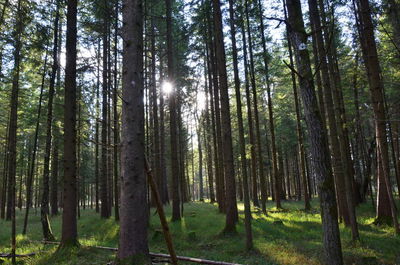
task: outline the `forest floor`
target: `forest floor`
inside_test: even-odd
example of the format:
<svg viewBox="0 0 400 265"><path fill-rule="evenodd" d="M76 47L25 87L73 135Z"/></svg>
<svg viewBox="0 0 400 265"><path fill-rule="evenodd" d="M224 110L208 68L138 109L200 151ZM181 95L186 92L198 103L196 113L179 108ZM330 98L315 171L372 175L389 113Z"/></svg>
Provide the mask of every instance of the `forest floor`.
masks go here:
<svg viewBox="0 0 400 265"><path fill-rule="evenodd" d="M239 204L240 218L237 235L226 236L221 234L225 220L224 215L218 213L218 206L205 203L189 203L184 206L184 217L181 222L169 223L176 249L178 255L245 264L260 264L264 265L273 264L322 264L323 256L321 222L318 210L318 200L314 199L312 203L313 209L310 213L306 213L302 210L303 206L302 202L288 201L283 203L284 211L276 211L272 202L268 202L268 215L266 216L253 208L253 231L255 250L249 252L245 252L245 235L243 221L243 204ZM101 219L93 210L81 210L81 217L78 223L79 238L82 248L74 250L70 253L55 253L57 245L44 245L32 241L41 239L40 210L33 209L30 217L27 235L17 234L18 254L38 252L34 257L18 259L20 264L41 264L45 265L78 264L106 264L113 260L115 253L112 251L93 248L89 246L97 246L118 247L118 227L113 218L106 220ZM372 224L374 220L374 212L370 203L359 206L357 210L361 241L355 244L351 243L351 237L350 230L340 225L345 264L400 264L400 236L396 236L393 228L386 226L376 226ZM157 214L152 208L149 235L150 251L160 253L167 253L163 237L159 232L161 228ZM10 222L0 221L0 253L9 253ZM52 229L58 241L61 229L61 216L51 218ZM17 211L18 225L17 230L19 234L22 230L22 212ZM8 264L9 260L0 259L0 263ZM167 207L167 213L170 217L170 207ZM182 264L194 264L192 263L178 263Z"/></svg>

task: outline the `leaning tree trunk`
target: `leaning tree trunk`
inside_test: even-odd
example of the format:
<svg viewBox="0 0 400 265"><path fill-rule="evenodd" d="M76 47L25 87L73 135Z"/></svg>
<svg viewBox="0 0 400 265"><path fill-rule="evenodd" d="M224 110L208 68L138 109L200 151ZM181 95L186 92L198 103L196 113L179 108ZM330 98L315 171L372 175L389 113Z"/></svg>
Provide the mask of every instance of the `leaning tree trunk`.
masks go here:
<svg viewBox="0 0 400 265"><path fill-rule="evenodd" d="M54 240L50 224L48 217L49 213L49 183L50 161L50 157L52 141L52 134L53 112L53 102L55 91L55 80L58 67L58 39L59 19L60 15L59 10L59 1L57 1L56 12L54 23L54 27L53 58L52 70L50 80L49 92L48 99L47 118L46 131L46 139L44 161L43 178L42 183L43 187L41 205L41 219L43 236L44 240L50 241Z"/></svg>
<svg viewBox="0 0 400 265"><path fill-rule="evenodd" d="M311 150L313 164L318 180L318 184L323 230L323 240L326 264L335 265L342 265L343 261L340 238L340 233L338 225L335 194L333 177L330 164L328 142L323 126L322 119L318 106L313 80L313 75L311 69L311 64L307 47L307 35L305 31L301 8L301 4L299 0L288 0L286 3L288 14L288 21L291 29L289 34L294 48L301 95L302 97L307 125L310 133Z"/></svg>
<svg viewBox="0 0 400 265"><path fill-rule="evenodd" d="M24 221L23 230L22 234L26 234L27 227L28 223L29 213L32 202L32 189L33 183L36 157L38 141L39 128L40 124L42 104L44 84L45 84L45 78L47 70L47 52L46 52L42 77L42 80L40 92L38 108L36 124L32 154L30 168L28 173L27 184L27 192L26 207Z"/></svg>

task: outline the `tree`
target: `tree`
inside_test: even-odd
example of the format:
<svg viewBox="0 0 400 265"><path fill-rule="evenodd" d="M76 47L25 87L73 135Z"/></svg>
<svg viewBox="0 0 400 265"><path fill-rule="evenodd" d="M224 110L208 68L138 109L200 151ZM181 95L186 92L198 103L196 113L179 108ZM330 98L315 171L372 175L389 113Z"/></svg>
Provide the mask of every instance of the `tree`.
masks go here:
<svg viewBox="0 0 400 265"><path fill-rule="evenodd" d="M178 157L179 150L178 141L178 131L179 118L178 114L177 97L178 91L175 87L175 89L170 95L169 99L170 119L170 135L171 157L171 164L172 186L172 221L179 221L181 218L181 213L180 206L181 202L180 197L181 199L179 184L180 169ZM168 79L169 85L174 86L174 63L172 27L172 0L166 0L167 32L167 41Z"/></svg>
<svg viewBox="0 0 400 265"><path fill-rule="evenodd" d="M305 210L308 211L311 209L310 200L310 196L307 184L307 180L306 171L304 148L303 133L301 124L300 111L298 92L296 81L296 74L294 71L293 48L290 40L289 33L289 28L286 24L286 33L288 41L288 47L289 53L290 65L292 69L291 71L291 75L293 91L295 107L296 117L296 128L298 147L298 162L301 179L303 187L304 196ZM287 19L287 15L285 11L285 19ZM322 112L321 115L323 117ZM300 186L299 189L300 192Z"/></svg>
<svg viewBox="0 0 400 265"><path fill-rule="evenodd" d="M23 29L23 21L24 17L23 12L23 0L19 0L17 8L17 20L13 34L15 40L14 59L14 64L12 74L12 87L10 103L10 108L11 106L8 133L8 145L7 149L8 155L8 173L9 199L11 196L11 209L10 207L12 226L11 244L12 254L12 263L16 264L15 256L16 248L16 218L15 214L16 198L16 187L15 189L16 181L16 171L17 163L16 165L17 147L17 123L18 115L17 117L19 91L20 67Z"/></svg>
<svg viewBox="0 0 400 265"><path fill-rule="evenodd" d="M50 80L48 100L47 114L46 135L45 157L44 159L43 182L43 190L41 204L41 218L43 234L44 239L50 241L55 240L51 230L50 223L48 218L49 210L49 187L50 159L52 140L53 109L53 102L55 91L55 87L56 75L58 67L58 40L59 20L60 14L59 10L60 8L60 4L57 0L56 7L56 13L54 21L54 32L53 53L52 55L53 59L52 70Z"/></svg>
<svg viewBox="0 0 400 265"><path fill-rule="evenodd" d="M390 218L397 234L400 234L400 228L398 223L396 206L394 201L389 174L390 176L389 154L386 131L387 131L386 122L386 113L384 101L384 88L380 70L380 62L378 57L370 8L368 0L357 0L356 7L358 22L359 35L365 66L367 70L368 81L370 90L370 95L373 108L375 123L375 131L378 166L378 189L377 212L377 222L389 222Z"/></svg>
<svg viewBox="0 0 400 265"><path fill-rule="evenodd" d="M288 15L288 22L291 29L289 35L294 48L300 89L308 128L311 145L312 162L318 178L318 190L320 199L321 215L323 227L323 240L326 264L343 264L339 227L338 226L336 203L333 177L330 163L327 137L323 128L322 118L319 110L313 81L313 77L309 55L306 44L307 42L307 35L305 31L300 0L287 0L286 4Z"/></svg>
<svg viewBox="0 0 400 265"><path fill-rule="evenodd" d="M60 248L66 248L72 246L78 246L77 219L77 176L76 172L77 168L76 151L76 84L76 70L77 52L76 48L77 40L77 0L68 0L67 5L67 21L66 44L66 56L65 79L65 90L64 131L64 178L62 228L62 234Z"/></svg>
<svg viewBox="0 0 400 265"><path fill-rule="evenodd" d="M232 139L231 126L230 111L226 65L225 51L223 39L222 22L222 17L220 5L220 0L213 0L213 5L214 29L214 33L216 49L216 55L220 86L221 110L221 122L224 157L223 155L226 195L226 201L225 205L226 209L226 221L224 231L228 233L236 231L235 225L238 219L238 216L236 200L236 194L235 173L233 161Z"/></svg>
<svg viewBox="0 0 400 265"><path fill-rule="evenodd" d="M102 86L102 109L101 132L101 169L100 192L101 202L100 213L102 218L109 218L111 215L109 204L109 188L108 188L110 184L108 180L108 140L108 129L107 131L109 121L108 116L108 81L109 81L108 77L108 50L108 39L109 17L107 1L103 1L104 14L103 21L103 31L102 35L103 49L103 53Z"/></svg>
<svg viewBox="0 0 400 265"><path fill-rule="evenodd" d="M123 25L122 34L124 42L123 47L122 102L121 150L121 182L120 229L119 246L117 256L117 264L151 264L149 256L147 237L148 211L147 208L147 188L144 170L145 163L144 134L144 128L143 57L143 9L141 0L124 0L123 5Z"/></svg>
<svg viewBox="0 0 400 265"><path fill-rule="evenodd" d="M248 181L247 166L247 160L246 156L244 130L243 121L242 106L240 88L240 83L238 67L238 59L236 43L236 30L235 26L234 5L232 0L230 0L229 3L230 25L231 36L232 40L232 48L234 68L235 94L236 98L237 110L239 133L240 157L241 167L241 171L243 179L243 192L245 212L245 218L246 240L246 248L249 249L253 248L253 240L251 224L251 218L250 201Z"/></svg>

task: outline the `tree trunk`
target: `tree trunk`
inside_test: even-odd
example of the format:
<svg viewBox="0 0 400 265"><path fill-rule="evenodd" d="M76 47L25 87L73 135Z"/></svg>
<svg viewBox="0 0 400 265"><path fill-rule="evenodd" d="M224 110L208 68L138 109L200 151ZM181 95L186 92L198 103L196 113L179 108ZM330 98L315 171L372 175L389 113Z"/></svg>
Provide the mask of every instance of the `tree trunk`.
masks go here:
<svg viewBox="0 0 400 265"><path fill-rule="evenodd" d="M36 124L32 154L30 169L28 176L27 183L27 198L25 214L24 220L23 231L24 236L26 234L30 209L32 201L32 189L34 174L36 157L38 141L39 128L40 124L42 104L43 95L43 91L45 83L45 78L47 71L47 50L46 52L42 76L42 80L40 92L38 108Z"/></svg>
<svg viewBox="0 0 400 265"><path fill-rule="evenodd" d="M358 0L355 12L358 17L359 27L359 35L366 69L369 83L371 100L373 108L375 121L375 129L376 145L378 153L377 159L379 164L378 169L378 184L377 217L377 222L386 222L392 218L392 223L395 229L396 234L400 233L397 217L397 211L392 192L389 175L390 173L389 154L386 131L386 117L384 101L383 81L381 77L380 68L380 63L378 57L370 8L368 0ZM391 216L387 213L381 210L381 205L389 205Z"/></svg>
<svg viewBox="0 0 400 265"><path fill-rule="evenodd" d="M12 72L12 88L10 102L10 120L8 134L8 146L7 150L8 156L8 188L9 198L11 202L10 213L10 218L12 222L11 233L12 264L16 264L15 254L16 250L16 218L15 214L16 198L15 194L16 190L16 178L17 134L18 104L19 90L20 68L22 41L23 26L24 20L23 1L19 0L17 8L17 19L14 31L13 32L13 36L15 40L14 59L14 64Z"/></svg>
<svg viewBox="0 0 400 265"><path fill-rule="evenodd" d="M213 0L214 32L216 47L216 55L220 86L221 108L221 123L223 147L224 156L223 157L226 195L226 201L225 205L226 209L226 221L224 231L229 233L236 231L235 225L238 220L238 216L236 198L235 169L234 171L233 155L231 125L230 110L227 78L226 65L225 51L223 39L222 22L222 17L219 0Z"/></svg>
<svg viewBox="0 0 400 265"><path fill-rule="evenodd" d="M305 161L304 147L303 134L301 124L300 109L299 102L299 98L297 89L295 72L292 70L294 69L293 52L292 44L290 39L289 32L290 30L288 26L286 26L286 31L288 42L288 46L290 63L291 69L292 67L291 73L291 77L295 107L296 117L296 123L297 143L298 143L297 147L298 155L296 155L296 159L298 163L300 176L303 188L305 209L307 211L311 210L309 190L307 185L307 181ZM301 198L300 193L301 189L299 185L299 192L298 197ZM285 20L287 17L286 10L284 6L285 14Z"/></svg>
<svg viewBox="0 0 400 265"><path fill-rule="evenodd" d="M211 100L212 104L212 108L211 108L214 126L213 129L216 132L213 132L215 144L214 148L215 152L216 172L216 194L219 210L221 213L226 212L225 187L223 162L223 158L222 135L221 121L220 100L219 89L220 91L220 85L218 81L218 73L216 55L216 40L212 38L213 32L211 23L208 12L207 14L208 33L209 32L208 38L210 54L210 63L212 71L212 77L213 85L209 87L212 88Z"/></svg>
<svg viewBox="0 0 400 265"><path fill-rule="evenodd" d="M56 5L56 14L54 22L54 27L53 58L52 70L50 78L49 92L48 99L47 116L46 135L45 154L44 158L43 181L43 188L41 204L41 220L43 232L43 238L47 241L51 241L55 239L53 235L48 217L49 213L49 183L50 163L50 159L52 140L53 109L53 102L55 91L55 80L58 67L58 41L59 19L60 15L59 10L59 1L57 1Z"/></svg>
<svg viewBox="0 0 400 265"><path fill-rule="evenodd" d="M301 8L301 4L299 0L288 0L286 3L288 14L288 19L291 29L289 34L294 48L297 68L299 75L299 81L307 125L310 133L311 150L313 165L318 179L318 183L320 202L323 231L323 240L326 264L334 265L339 264L343 264L339 229L338 225L333 176L331 170L327 137L324 131L321 115L319 110L312 77L311 65L309 55L306 44L307 42L307 35L305 31Z"/></svg>
<svg viewBox="0 0 400 265"><path fill-rule="evenodd" d="M209 91L211 90L212 82L210 77L211 71L209 64L208 55L208 47L206 47L205 70L205 96L206 100L205 105L205 125L206 123L205 134L206 152L207 165L208 185L210 202L213 203L215 202L214 187L214 177L213 164L212 155L211 136L212 132L210 132L211 128L210 113Z"/></svg>
<svg viewBox="0 0 400 265"><path fill-rule="evenodd" d="M263 52L263 56L264 70L265 80L267 88L268 106L269 120L270 126L272 155L273 169L272 173L276 179L276 175L274 172L274 166L276 170L276 148L275 131L275 127L273 111L273 105L271 94L269 71L268 52L266 46L266 42L264 25L263 14L263 10L261 0L258 0L258 9L260 24L261 37ZM262 150L261 148L262 144L261 141L259 121L258 114L258 108L257 101L256 90L253 89L254 101L254 106L256 126L257 139L259 162L259 167L261 187L261 198L263 210L265 213L265 204L267 199L265 183L265 178L263 168ZM281 208L280 200L276 200L276 204L277 208ZM250 34L249 36L249 43L250 41Z"/></svg>
<svg viewBox="0 0 400 265"><path fill-rule="evenodd" d="M172 185L172 221L180 221L181 216L180 203L181 205L179 186L180 166L178 158L179 147L178 144L178 120L179 118L177 108L178 91L176 86L169 97L170 119L170 134L171 156L171 163ZM172 27L172 0L166 0L167 31L167 46L168 68L168 81L173 86L175 81L174 76L174 63Z"/></svg>
<svg viewBox="0 0 400 265"><path fill-rule="evenodd" d="M248 62L247 55L247 41L245 29L245 22L243 18L241 28L243 48L243 57L245 77L245 89L246 99L247 115L248 121L249 131L251 158L251 171L252 189L252 193L253 203L255 207L259 207L258 193L257 184L257 165L256 146L256 142L254 134L253 115L252 113L253 111L251 107L251 98L249 80Z"/></svg>
<svg viewBox="0 0 400 265"><path fill-rule="evenodd" d="M235 88L235 92L237 108L237 113L239 133L240 157L241 173L243 180L243 192L245 212L245 220L246 242L246 248L249 250L253 248L253 238L251 224L251 217L250 200L248 182L247 163L245 142L243 121L242 106L240 88L240 81L239 77L237 52L236 41L235 17L234 12L234 5L232 0L229 0L230 26L231 36L232 42L233 58L234 74Z"/></svg>
<svg viewBox="0 0 400 265"><path fill-rule="evenodd" d="M77 51L76 47L77 41L77 0L68 0L67 17L66 50L65 86L64 133L64 177L62 231L61 243L59 248L66 248L70 246L75 246L79 245L77 231L77 178L76 171L77 167L76 154L76 71Z"/></svg>
<svg viewBox="0 0 400 265"><path fill-rule="evenodd" d="M119 142L119 116L117 111L118 99L118 32L118 11L119 13L118 4L119 1L115 1L115 21L114 44L114 78L113 101L113 125L114 129L113 140L113 165L114 187L114 210L115 220L118 221L119 219L119 181L118 183L119 175L119 152L118 148Z"/></svg>
<svg viewBox="0 0 400 265"><path fill-rule="evenodd" d="M126 264L151 264L148 252L147 229L148 221L147 198L147 189L144 164L145 164L144 130L143 57L143 9L141 0L132 0L134 1L123 0L123 21L124 27L122 32L124 41L123 52L122 98L121 157L121 195L120 218L120 230L119 245L117 257L117 263Z"/></svg>
<svg viewBox="0 0 400 265"><path fill-rule="evenodd" d="M332 96L332 89L331 85L333 82L329 75L325 44L324 43L322 32L321 22L315 1L309 1L309 6L311 10L310 17L314 33L313 36L315 39L319 61L319 67L321 72L323 93L324 93L325 112L329 131L330 148L332 155L332 167L335 178L335 182L339 213L341 218L342 218L348 227L350 224L350 219L348 213L348 205L346 201L345 178L346 171L344 170L340 150L340 146L338 136L338 130L337 125ZM331 36L325 36L328 38Z"/></svg>
<svg viewBox="0 0 400 265"><path fill-rule="evenodd" d="M164 108L164 96L162 92L160 92L159 110L160 114L160 166L161 170L160 172L162 181L162 185L160 186L160 190L162 190L161 197L163 205L164 204L169 203L168 181L166 162L165 155L165 126L164 122L165 120L164 115L165 117ZM162 76L163 72L162 65L162 59L160 54L160 83L162 84L163 77Z"/></svg>
<svg viewBox="0 0 400 265"><path fill-rule="evenodd" d="M108 95L107 97L108 91L108 24L109 26L108 17L108 13L105 9L105 12L103 20L103 34L102 38L103 46L102 56L103 54L102 62L103 66L102 73L102 109L101 132L101 159L100 192L101 203L100 208L100 214L102 218L109 218L111 214L109 207L109 188L108 188L110 184L108 180L108 125ZM106 9L107 2L105 1L102 3L105 5L102 7Z"/></svg>

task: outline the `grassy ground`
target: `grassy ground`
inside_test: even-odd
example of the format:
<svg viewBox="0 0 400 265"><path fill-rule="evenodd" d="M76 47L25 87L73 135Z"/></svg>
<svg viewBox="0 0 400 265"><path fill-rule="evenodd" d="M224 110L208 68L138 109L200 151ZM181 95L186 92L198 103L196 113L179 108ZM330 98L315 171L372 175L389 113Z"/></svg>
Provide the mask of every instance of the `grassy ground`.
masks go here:
<svg viewBox="0 0 400 265"><path fill-rule="evenodd" d="M220 234L224 226L224 215L219 214L216 206L204 203L195 203L185 204L184 217L182 222L170 224L174 241L178 255L245 264L322 264L321 221L317 210L318 202L314 199L313 204L314 210L309 214L301 210L303 206L301 202L283 202L284 211L275 211L272 202L268 203L268 217L253 210L253 227L255 250L250 252L245 252L243 217L243 205L239 205L241 216L237 236L225 236ZM17 240L18 246L17 253L39 252L40 254L32 258L19 259L20 264L106 264L113 260L115 253L111 251L91 248L95 245L100 246L117 247L118 237L118 226L112 218L108 220L101 220L93 210L83 210L78 226L81 248L73 250L69 253L55 253L57 246L33 243L29 240L41 240L41 227L39 213L34 210L30 218L27 236L18 234ZM346 264L400 264L400 236L395 236L394 231L391 227L384 226L378 227L372 224L374 216L371 204L364 204L357 209L361 241L355 245L350 242L351 237L350 230L341 225L342 244ZM149 233L150 251L167 253L163 237L159 232L161 226L153 209ZM10 223L0 220L0 253L10 253L9 243ZM54 234L59 241L61 226L61 220L59 216L51 219ZM18 213L18 232L22 231L22 213ZM0 260L0 265L3 261L8 265L9 260ZM170 217L170 207L166 211Z"/></svg>

